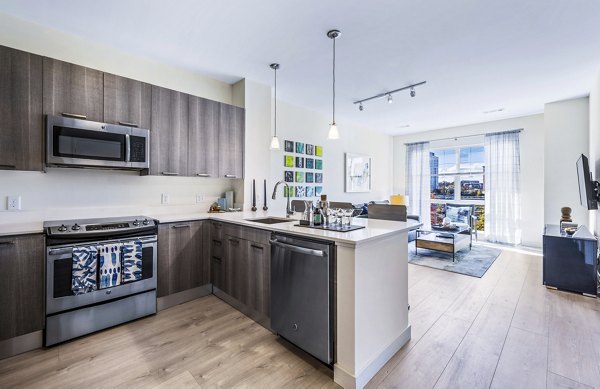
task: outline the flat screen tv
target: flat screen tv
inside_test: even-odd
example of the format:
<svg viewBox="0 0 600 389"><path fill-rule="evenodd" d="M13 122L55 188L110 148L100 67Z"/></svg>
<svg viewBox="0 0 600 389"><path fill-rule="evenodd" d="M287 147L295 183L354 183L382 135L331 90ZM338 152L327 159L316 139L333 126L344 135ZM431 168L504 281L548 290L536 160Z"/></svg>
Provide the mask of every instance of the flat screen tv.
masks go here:
<svg viewBox="0 0 600 389"><path fill-rule="evenodd" d="M581 205L590 210L594 210L598 209L598 182L592 180L591 174L590 174L588 158L583 153L576 163L577 169L579 188L580 199Z"/></svg>

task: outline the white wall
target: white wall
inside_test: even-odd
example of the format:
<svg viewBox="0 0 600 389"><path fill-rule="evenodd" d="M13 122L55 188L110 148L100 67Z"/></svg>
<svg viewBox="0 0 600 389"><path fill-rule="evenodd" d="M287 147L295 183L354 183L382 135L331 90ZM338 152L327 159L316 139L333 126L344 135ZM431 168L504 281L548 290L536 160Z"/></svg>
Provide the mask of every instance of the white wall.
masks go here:
<svg viewBox="0 0 600 389"><path fill-rule="evenodd" d="M231 180L173 177L140 177L130 172L69 169L49 169L48 173L0 171L0 221L23 221L44 218L52 218L66 208L84 208L90 211L89 217L120 213L123 207L140 213L149 207L159 206L161 193L169 193L171 200L169 206L161 206L160 210L174 209L186 205L207 211L209 204L226 191L234 188L241 198L243 183L239 180ZM131 55L125 52L53 30L0 13L0 44L22 50L74 63L226 103L233 103L232 85L211 79L200 74ZM23 212L5 212L7 195L21 195ZM196 204L196 194L204 195L204 200Z"/></svg>
<svg viewBox="0 0 600 389"><path fill-rule="evenodd" d="M575 223L588 225L588 210L580 204L577 173L574 165L581 154L588 154L589 148L589 98L582 98L556 102L546 104L544 111L544 128L545 132L544 145L544 224L558 224L561 216L560 208L567 206L572 209L572 218Z"/></svg>
<svg viewBox="0 0 600 389"><path fill-rule="evenodd" d="M405 143L466 136L524 128L520 136L521 154L522 189L522 211L523 219L522 224L523 232L522 237L524 245L540 247L543 230L544 214L544 203L543 199L544 181L543 177L544 161L544 118L542 114L489 122L443 129L394 137L394 154L393 158L394 174L393 189L394 193L405 193L405 168L406 150Z"/></svg>
<svg viewBox="0 0 600 389"><path fill-rule="evenodd" d="M597 180L600 173L600 71L592 85L589 100L589 156L590 166L594 179ZM597 215L598 211L589 211L589 224L596 235L600 232L600 219Z"/></svg>
<svg viewBox="0 0 600 389"><path fill-rule="evenodd" d="M268 141L263 145L265 152L271 152L271 176L273 182L284 179L284 141L289 140L323 146L323 194L327 194L330 201L346 201L354 203L366 202L373 200L388 199L392 189L392 137L369 129L342 121L337 122L340 133L340 139L328 141L327 136L331 117L293 105L283 102L278 102L278 135L281 145L281 151L269 151L269 145ZM344 155L347 151L372 156L372 174L371 193L344 193L345 165ZM282 213L285 209L285 201L282 188L279 188L277 200L273 204L272 208Z"/></svg>

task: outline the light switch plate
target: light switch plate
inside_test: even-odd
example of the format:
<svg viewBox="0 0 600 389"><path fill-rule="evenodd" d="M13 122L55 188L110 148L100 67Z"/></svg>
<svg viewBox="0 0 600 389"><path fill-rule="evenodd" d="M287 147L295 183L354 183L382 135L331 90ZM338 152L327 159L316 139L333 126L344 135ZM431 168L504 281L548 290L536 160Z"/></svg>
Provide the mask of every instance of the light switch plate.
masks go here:
<svg viewBox="0 0 600 389"><path fill-rule="evenodd" d="M199 193L197 194L196 195L196 203L200 203L204 201L204 195L203 193Z"/></svg>
<svg viewBox="0 0 600 389"><path fill-rule="evenodd" d="M170 195L167 193L162 193L161 196L161 204L169 204L170 200Z"/></svg>
<svg viewBox="0 0 600 389"><path fill-rule="evenodd" d="M21 196L8 196L7 207L8 210L21 210Z"/></svg>

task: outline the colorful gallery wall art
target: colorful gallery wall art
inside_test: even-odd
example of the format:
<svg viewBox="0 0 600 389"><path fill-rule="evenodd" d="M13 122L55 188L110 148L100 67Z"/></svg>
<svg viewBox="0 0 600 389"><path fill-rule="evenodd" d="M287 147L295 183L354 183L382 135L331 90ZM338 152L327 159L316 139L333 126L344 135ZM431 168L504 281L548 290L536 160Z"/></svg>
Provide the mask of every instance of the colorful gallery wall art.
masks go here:
<svg viewBox="0 0 600 389"><path fill-rule="evenodd" d="M284 140L284 181L288 184L289 188L284 192L284 196L300 198L308 198L319 197L323 191L323 159L323 147L317 145L300 142ZM313 186L316 182L320 186ZM319 170L318 174L315 170Z"/></svg>

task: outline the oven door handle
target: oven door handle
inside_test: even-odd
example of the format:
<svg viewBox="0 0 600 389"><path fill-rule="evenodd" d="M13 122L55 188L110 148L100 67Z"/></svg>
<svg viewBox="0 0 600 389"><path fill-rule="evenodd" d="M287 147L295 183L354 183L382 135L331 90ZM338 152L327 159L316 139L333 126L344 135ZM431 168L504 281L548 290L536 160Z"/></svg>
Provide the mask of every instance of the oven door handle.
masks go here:
<svg viewBox="0 0 600 389"><path fill-rule="evenodd" d="M150 243L156 243L157 241L157 239L155 238L148 238L146 239L140 239L140 240L143 244Z"/></svg>
<svg viewBox="0 0 600 389"><path fill-rule="evenodd" d="M49 252L48 250L49 255L58 255L62 254L71 253L73 249L73 247L63 247L65 248L49 249Z"/></svg>

